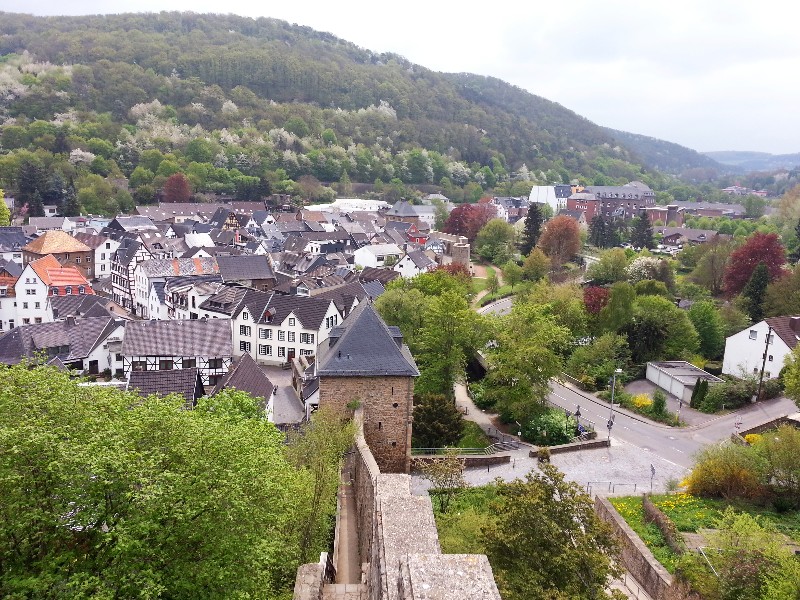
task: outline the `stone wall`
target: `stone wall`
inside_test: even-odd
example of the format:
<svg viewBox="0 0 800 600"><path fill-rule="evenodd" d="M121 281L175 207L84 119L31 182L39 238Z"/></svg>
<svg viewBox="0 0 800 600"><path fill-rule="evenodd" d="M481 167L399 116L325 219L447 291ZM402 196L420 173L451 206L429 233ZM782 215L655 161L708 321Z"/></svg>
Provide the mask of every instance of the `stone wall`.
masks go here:
<svg viewBox="0 0 800 600"><path fill-rule="evenodd" d="M364 436L382 473L409 473L410 467L411 427L413 404L413 377L321 377L319 387L319 405L334 406L343 411L347 410L347 405L354 401L358 402L363 411Z"/></svg>
<svg viewBox="0 0 800 600"><path fill-rule="evenodd" d="M743 439L746 435L753 434L760 434L766 431L777 428L782 425L789 425L800 429L800 412L792 415L785 415L776 418L738 433Z"/></svg>
<svg viewBox="0 0 800 600"><path fill-rule="evenodd" d="M672 577L666 570L655 558L652 553L619 514L607 499L595 496L595 510L600 518L611 525L620 542L622 563L625 569L638 581L653 600L667 600L669 588L672 584Z"/></svg>
<svg viewBox="0 0 800 600"><path fill-rule="evenodd" d="M382 474L367 442L363 428L363 408L354 415L359 428L353 452L349 456L344 468L355 490L359 549L362 564L366 563L362 597L366 600L501 600L488 560L484 555L442 555L430 497L411 495L411 477L406 474ZM323 591L316 586L319 569L316 565L302 565L298 571L294 600L321 600Z"/></svg>
<svg viewBox="0 0 800 600"><path fill-rule="evenodd" d="M582 441L546 447L548 448L551 455L591 449L609 447L609 439L592 440ZM537 450L531 450L528 457L537 458Z"/></svg>
<svg viewBox="0 0 800 600"><path fill-rule="evenodd" d="M511 462L511 456L507 454L503 455L478 455L460 456L459 458L464 461L466 468L473 468L506 464ZM415 472L418 468L419 463L435 459L436 458L441 458L441 456L427 455L415 456L411 458L411 471Z"/></svg>

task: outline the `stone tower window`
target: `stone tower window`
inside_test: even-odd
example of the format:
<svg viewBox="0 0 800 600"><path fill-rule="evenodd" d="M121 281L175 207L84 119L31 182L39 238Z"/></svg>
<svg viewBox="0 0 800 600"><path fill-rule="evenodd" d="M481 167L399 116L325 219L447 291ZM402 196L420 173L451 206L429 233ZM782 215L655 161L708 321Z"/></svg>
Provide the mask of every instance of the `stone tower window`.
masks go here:
<svg viewBox="0 0 800 600"><path fill-rule="evenodd" d="M398 407L398 403L396 402L392 404L393 408L397 408Z"/></svg>
<svg viewBox="0 0 800 600"><path fill-rule="evenodd" d="M382 423L380 422L378 422L378 429L381 430L382 428Z"/></svg>

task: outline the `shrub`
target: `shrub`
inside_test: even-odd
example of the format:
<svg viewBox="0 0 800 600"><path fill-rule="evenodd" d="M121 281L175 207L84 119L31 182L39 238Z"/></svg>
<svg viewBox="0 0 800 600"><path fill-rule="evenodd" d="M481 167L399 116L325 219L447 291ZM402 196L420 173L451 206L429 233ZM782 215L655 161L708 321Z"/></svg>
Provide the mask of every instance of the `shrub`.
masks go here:
<svg viewBox="0 0 800 600"><path fill-rule="evenodd" d="M694 469L687 479L687 487L690 494L707 497L758 499L764 496L765 490L761 482L764 469L763 462L753 447L730 444L708 446L699 452Z"/></svg>
<svg viewBox="0 0 800 600"><path fill-rule="evenodd" d="M653 400L646 394L638 394L632 398L632 402L633 406L640 410L650 408L653 404Z"/></svg>
<svg viewBox="0 0 800 600"><path fill-rule="evenodd" d="M480 382L475 382L468 385L468 389L474 403L479 408L485 410L493 407L495 399L489 395L487 395L484 385Z"/></svg>
<svg viewBox="0 0 800 600"><path fill-rule="evenodd" d="M744 436L745 441L750 445L754 445L761 441L762 437L760 434L748 434Z"/></svg>
<svg viewBox="0 0 800 600"><path fill-rule="evenodd" d="M654 415L661 416L666 415L666 397L664 393L658 388L653 395L652 411Z"/></svg>

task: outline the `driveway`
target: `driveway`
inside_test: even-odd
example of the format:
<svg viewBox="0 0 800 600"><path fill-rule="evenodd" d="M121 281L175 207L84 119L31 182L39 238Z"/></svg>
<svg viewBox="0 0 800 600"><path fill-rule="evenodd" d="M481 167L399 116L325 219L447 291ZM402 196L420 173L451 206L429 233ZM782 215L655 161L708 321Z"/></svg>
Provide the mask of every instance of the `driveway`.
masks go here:
<svg viewBox="0 0 800 600"><path fill-rule="evenodd" d="M273 366L259 365L273 384L278 387L273 399L273 406L272 421L277 425L298 423L305 417L305 408L303 404L299 399L291 385L291 370L287 369L285 370L278 366Z"/></svg>

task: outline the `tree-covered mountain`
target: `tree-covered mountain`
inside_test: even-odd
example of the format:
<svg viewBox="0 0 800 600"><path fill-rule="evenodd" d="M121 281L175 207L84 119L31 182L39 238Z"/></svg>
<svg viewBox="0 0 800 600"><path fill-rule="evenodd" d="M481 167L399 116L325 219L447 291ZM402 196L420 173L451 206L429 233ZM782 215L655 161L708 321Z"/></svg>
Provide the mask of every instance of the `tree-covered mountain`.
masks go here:
<svg viewBox="0 0 800 600"><path fill-rule="evenodd" d="M719 163L735 167L742 171L765 171L790 170L800 168L800 153L786 154L777 155L768 153L745 151L715 151L702 153Z"/></svg>
<svg viewBox="0 0 800 600"><path fill-rule="evenodd" d="M155 199L168 177L180 172L188 178L194 192L224 193L246 198L277 191L319 200L334 192L318 182L337 183L342 193L356 183L377 184L378 193L402 195L404 185L435 185L455 199L475 199L490 189L500 194L525 193L525 186L578 180L592 184L615 184L640 179L658 188L664 179L649 171L607 131L562 106L491 77L434 72L394 54L376 54L330 35L274 19L186 13L134 14L74 17L41 17L0 12L0 184L37 209L41 201L60 203L72 184L82 210L104 212Z"/></svg>
<svg viewBox="0 0 800 600"><path fill-rule="evenodd" d="M628 149L649 168L672 174L679 175L693 169L703 169L710 170L718 174L731 173L739 170L729 163L719 162L712 157L675 143L648 136L621 131L608 128L604 128L607 133Z"/></svg>

